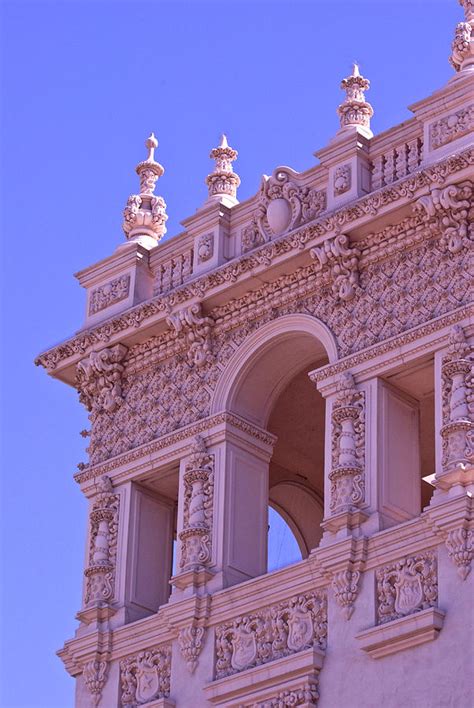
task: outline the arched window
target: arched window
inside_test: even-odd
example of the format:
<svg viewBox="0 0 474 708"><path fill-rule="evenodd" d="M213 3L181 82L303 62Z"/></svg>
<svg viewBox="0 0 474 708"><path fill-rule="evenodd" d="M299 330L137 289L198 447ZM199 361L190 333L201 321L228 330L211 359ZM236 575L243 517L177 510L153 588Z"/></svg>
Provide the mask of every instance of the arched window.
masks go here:
<svg viewBox="0 0 474 708"><path fill-rule="evenodd" d="M284 519L275 509L270 506L268 518L268 555L267 568L269 572L302 560L302 554L295 536L287 522Z"/></svg>

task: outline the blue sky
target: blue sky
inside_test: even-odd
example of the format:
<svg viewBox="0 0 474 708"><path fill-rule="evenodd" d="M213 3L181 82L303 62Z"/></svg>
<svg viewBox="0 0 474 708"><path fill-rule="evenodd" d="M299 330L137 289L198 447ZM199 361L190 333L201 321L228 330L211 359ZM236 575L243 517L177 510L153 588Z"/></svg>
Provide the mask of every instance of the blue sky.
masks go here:
<svg viewBox="0 0 474 708"><path fill-rule="evenodd" d="M74 613L79 609L85 532L85 503L72 477L77 463L85 458L83 439L78 435L88 422L75 392L34 367L33 358L40 351L73 333L82 323L85 297L71 274L108 255L122 242L121 213L128 195L136 190L135 164L145 156L143 141L152 129L161 143L156 154L166 171L157 188L168 204L168 234L180 232L179 221L193 213L206 197L205 177L212 167L207 155L223 130L240 155L235 167L241 178L240 199L257 191L261 174L285 164L301 171L314 165L313 151L325 145L338 128L335 110L343 95L338 85L356 59L373 85L368 96L374 108L373 130L378 133L411 116L406 107L443 84L453 74L447 60L455 24L463 18L456 0L421 1L357 0L182 2L97 1L25 2L18 0L2 5L2 167L2 397L2 644L0 708L63 708L73 705L73 684L54 653L75 630Z"/></svg>

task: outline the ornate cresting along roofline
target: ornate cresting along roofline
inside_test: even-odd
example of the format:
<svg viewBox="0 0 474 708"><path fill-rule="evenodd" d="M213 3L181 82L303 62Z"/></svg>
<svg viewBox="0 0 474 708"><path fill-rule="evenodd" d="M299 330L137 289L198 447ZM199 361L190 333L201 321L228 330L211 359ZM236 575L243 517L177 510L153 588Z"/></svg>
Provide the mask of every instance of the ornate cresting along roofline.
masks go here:
<svg viewBox="0 0 474 708"><path fill-rule="evenodd" d="M314 220L254 249L251 253L242 255L207 273L193 279L163 295L148 300L112 318L105 320L98 326L87 330L40 354L35 360L35 364L58 373L76 363L94 347L101 348L106 343L123 340L124 336L147 320L150 324L165 320L172 308L206 296L209 292L222 284L227 287L260 267L266 269L276 261L288 260L304 251L309 251L309 247L323 242L343 230L347 231L373 219L375 215L391 210L409 201L418 193L433 185L442 186L452 176L456 175L474 164L474 148L470 147L464 151L421 167L415 172L331 212L326 212ZM75 376L67 375L61 378L72 383Z"/></svg>

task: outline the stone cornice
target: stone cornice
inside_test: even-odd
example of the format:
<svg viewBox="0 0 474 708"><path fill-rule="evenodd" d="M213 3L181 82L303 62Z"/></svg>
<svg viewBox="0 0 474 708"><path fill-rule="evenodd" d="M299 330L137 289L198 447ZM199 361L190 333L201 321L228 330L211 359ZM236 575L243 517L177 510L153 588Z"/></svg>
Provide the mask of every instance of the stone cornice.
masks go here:
<svg viewBox="0 0 474 708"><path fill-rule="evenodd" d="M474 164L474 149L470 149L412 173L409 177L397 181L331 213L326 213L318 219L264 245L243 256L237 258L209 273L195 279L164 295L145 302L124 313L70 339L38 356L35 363L52 371L65 362L70 365L92 348L122 337L128 331L141 326L147 320L148 324L165 318L173 308L186 302L207 296L211 291L234 282L256 270L267 269L276 262L293 257L315 242L319 243L335 233L351 229L371 219L382 211L413 198L417 192L431 185L441 185L450 176Z"/></svg>
<svg viewBox="0 0 474 708"><path fill-rule="evenodd" d="M117 456L95 466L81 465L81 470L73 476L77 482L82 485L88 481L106 474L108 475L119 467L127 467L122 476L127 478L131 475L129 467L133 465L134 473L150 465L151 457L161 451L160 460L160 465L168 458L176 457L174 446L180 443L184 443L179 453L183 457L190 451L195 436L210 432L219 425L226 425L232 427L249 436L265 446L272 447L276 441L276 437L267 431L255 425L232 413L223 412L206 418ZM115 475L114 485L121 481L120 475ZM139 461L138 465L132 464Z"/></svg>

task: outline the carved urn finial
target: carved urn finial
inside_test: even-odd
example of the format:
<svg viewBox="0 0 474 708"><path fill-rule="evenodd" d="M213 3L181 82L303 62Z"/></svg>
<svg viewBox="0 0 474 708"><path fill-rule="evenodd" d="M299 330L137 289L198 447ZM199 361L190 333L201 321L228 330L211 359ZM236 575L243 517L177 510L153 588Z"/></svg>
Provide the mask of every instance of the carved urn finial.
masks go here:
<svg viewBox="0 0 474 708"><path fill-rule="evenodd" d="M154 160L154 152L158 145L156 138L152 132L145 142L148 153L147 158L136 166L136 171L140 180L140 193L129 195L124 213L123 229L128 241L137 242L149 249L156 246L166 232L166 222L168 217L166 213L166 204L163 198L154 194L155 185L159 177L163 175L164 167Z"/></svg>
<svg viewBox="0 0 474 708"><path fill-rule="evenodd" d="M213 201L218 201L228 206L232 206L238 203L237 196L237 189L240 184L240 177L234 172L232 163L236 160L239 153L228 145L226 134L222 134L218 147L212 149L210 153L210 158L216 161L215 168L213 172L207 176L206 181L208 187L209 195L208 202Z"/></svg>
<svg viewBox="0 0 474 708"><path fill-rule="evenodd" d="M469 71L474 71L474 0L459 0L460 5L463 7L465 15L465 21L458 23L455 30L455 35L452 44L452 52L449 58L451 64L457 73L464 74Z"/></svg>
<svg viewBox="0 0 474 708"><path fill-rule="evenodd" d="M370 126L370 120L374 112L371 104L366 101L364 92L370 88L370 81L360 74L358 63L354 62L351 75L341 81L341 88L346 91L346 96L343 102L338 106L337 110L340 120L341 127L337 134L346 133L349 131L357 131L369 138L373 136Z"/></svg>

